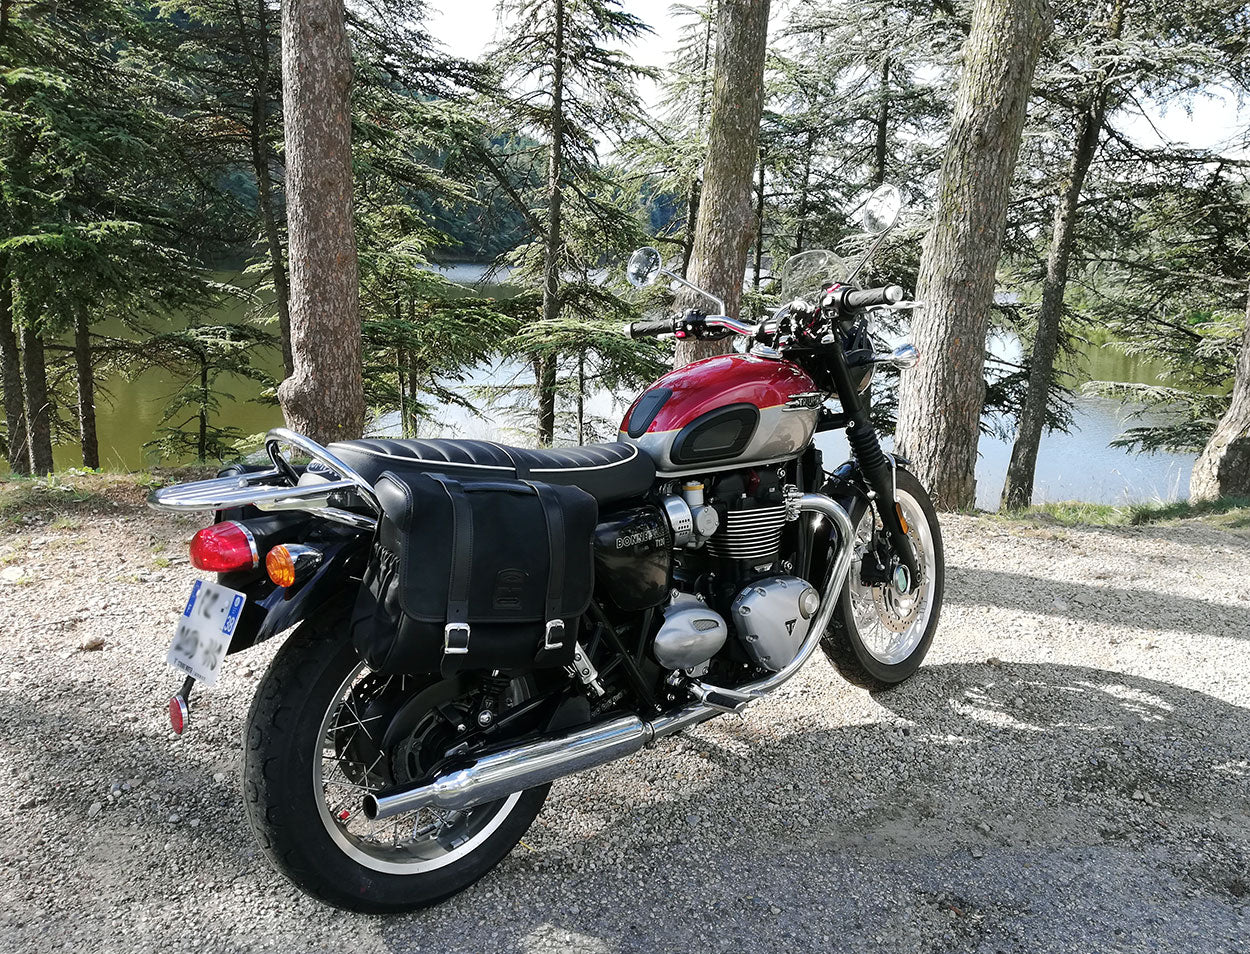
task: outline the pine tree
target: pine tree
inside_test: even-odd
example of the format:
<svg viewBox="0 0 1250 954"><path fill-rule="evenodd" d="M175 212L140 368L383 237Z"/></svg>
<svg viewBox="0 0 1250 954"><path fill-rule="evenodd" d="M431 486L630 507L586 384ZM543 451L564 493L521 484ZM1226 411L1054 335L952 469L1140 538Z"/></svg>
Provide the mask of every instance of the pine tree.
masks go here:
<svg viewBox="0 0 1250 954"><path fill-rule="evenodd" d="M520 89L499 102L505 125L541 142L546 161L546 179L537 197L517 197L528 206L535 239L511 255L515 279L542 287L542 307L540 321L504 345L529 359L535 377L537 441L548 446L555 438L561 360L570 356L582 367L588 354L608 368L643 351L596 334L630 311L628 304L595 279L602 268L622 260L640 234L635 199L598 161L598 139L618 142L626 138L641 111L634 81L646 73L619 48L648 31L645 25L613 0L519 0L504 5L507 39L491 52L505 89Z"/></svg>

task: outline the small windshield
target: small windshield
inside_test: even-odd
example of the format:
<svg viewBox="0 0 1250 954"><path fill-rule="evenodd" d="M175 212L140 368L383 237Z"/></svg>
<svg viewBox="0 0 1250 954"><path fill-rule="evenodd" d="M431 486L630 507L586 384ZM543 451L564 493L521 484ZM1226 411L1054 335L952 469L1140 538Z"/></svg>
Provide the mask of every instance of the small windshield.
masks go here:
<svg viewBox="0 0 1250 954"><path fill-rule="evenodd" d="M793 255L784 264L781 275L781 292L788 299L800 298L815 300L826 287L845 278L848 273L846 263L838 256L829 250L810 250Z"/></svg>

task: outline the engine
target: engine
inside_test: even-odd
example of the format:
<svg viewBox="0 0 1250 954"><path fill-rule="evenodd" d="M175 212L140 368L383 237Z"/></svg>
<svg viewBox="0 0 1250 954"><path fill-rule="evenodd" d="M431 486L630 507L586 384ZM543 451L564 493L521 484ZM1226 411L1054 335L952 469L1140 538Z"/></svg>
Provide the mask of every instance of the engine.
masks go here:
<svg viewBox="0 0 1250 954"><path fill-rule="evenodd" d="M661 502L670 526L675 550L673 580L678 595L664 613L664 621L655 639L654 654L665 668L688 670L700 668L725 647L729 632L734 635L725 655L737 664L772 671L781 670L798 652L820 603L820 593L793 573L798 562L796 524L787 522L784 492L788 468L775 466L728 472L704 478L675 481Z"/></svg>

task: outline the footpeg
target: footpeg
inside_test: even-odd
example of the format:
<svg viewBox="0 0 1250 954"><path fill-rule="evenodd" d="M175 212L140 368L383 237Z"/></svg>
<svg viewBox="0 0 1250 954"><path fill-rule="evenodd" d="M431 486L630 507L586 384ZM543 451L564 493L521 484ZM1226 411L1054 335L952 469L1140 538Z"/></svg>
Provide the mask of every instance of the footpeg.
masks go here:
<svg viewBox="0 0 1250 954"><path fill-rule="evenodd" d="M701 684L696 684L690 688L692 695L701 703L709 707L725 712L733 713L738 712L746 706L752 700L742 698L734 694Z"/></svg>

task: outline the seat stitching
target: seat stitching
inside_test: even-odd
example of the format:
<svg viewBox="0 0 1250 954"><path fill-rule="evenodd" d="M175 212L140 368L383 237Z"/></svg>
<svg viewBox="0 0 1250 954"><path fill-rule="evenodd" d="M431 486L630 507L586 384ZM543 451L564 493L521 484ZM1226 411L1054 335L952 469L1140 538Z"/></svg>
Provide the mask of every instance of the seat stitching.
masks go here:
<svg viewBox="0 0 1250 954"><path fill-rule="evenodd" d="M629 457L603 464L590 466L572 467L531 468L531 472L538 473L546 473L593 470L597 470L614 467L628 463L638 456L638 448L635 446L631 446L631 453Z"/></svg>

